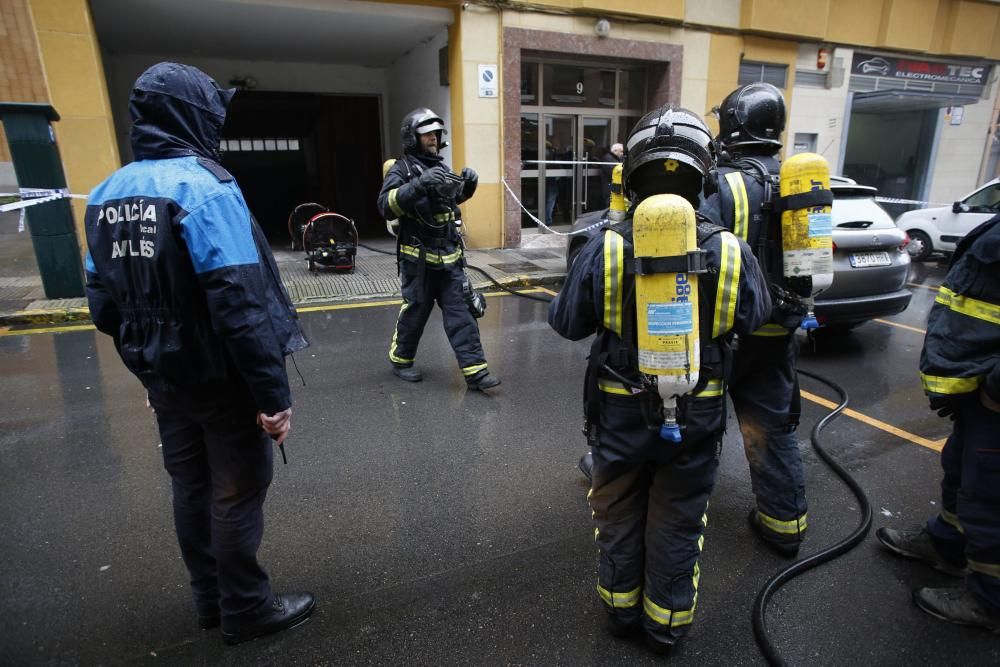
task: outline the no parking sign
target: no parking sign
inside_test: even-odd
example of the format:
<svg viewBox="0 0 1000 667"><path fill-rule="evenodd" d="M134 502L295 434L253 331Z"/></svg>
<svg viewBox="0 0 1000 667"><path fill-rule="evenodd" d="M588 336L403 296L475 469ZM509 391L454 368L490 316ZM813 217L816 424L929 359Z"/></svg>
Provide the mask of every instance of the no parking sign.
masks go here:
<svg viewBox="0 0 1000 667"><path fill-rule="evenodd" d="M489 97L494 98L498 97L498 68L496 64L489 64L487 65L479 65L478 68L479 97Z"/></svg>

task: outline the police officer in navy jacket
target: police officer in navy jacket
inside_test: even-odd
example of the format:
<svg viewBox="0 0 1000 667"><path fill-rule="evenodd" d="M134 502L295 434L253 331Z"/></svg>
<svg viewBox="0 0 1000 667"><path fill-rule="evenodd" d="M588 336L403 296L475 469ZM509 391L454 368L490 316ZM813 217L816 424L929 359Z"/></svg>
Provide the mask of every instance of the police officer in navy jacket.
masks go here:
<svg viewBox="0 0 1000 667"><path fill-rule="evenodd" d="M232 94L198 69L174 63L158 63L138 77L130 97L131 140L135 161L114 173L91 192L85 219L88 252L86 261L87 297L96 328L112 337L124 364L144 385L159 426L165 467L171 476L175 525L202 629L221 625L226 642L236 643L296 625L310 615L315 603L311 593L275 594L256 556L263 534L263 504L273 471L272 437L279 445L290 429L291 397L283 357L308 346L265 240L232 176L219 163L220 133Z"/></svg>

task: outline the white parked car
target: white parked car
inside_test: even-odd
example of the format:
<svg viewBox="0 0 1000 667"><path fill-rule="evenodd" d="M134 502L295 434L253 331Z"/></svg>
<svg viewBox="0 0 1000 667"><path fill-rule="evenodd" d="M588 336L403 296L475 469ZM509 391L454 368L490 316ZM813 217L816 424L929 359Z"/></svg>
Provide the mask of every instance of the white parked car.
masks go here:
<svg viewBox="0 0 1000 667"><path fill-rule="evenodd" d="M914 260L926 259L933 252L952 253L960 240L977 226L1000 213L1000 178L990 181L963 199L953 203L951 207L930 208L906 212L897 218L896 225L908 234L910 239L907 249Z"/></svg>

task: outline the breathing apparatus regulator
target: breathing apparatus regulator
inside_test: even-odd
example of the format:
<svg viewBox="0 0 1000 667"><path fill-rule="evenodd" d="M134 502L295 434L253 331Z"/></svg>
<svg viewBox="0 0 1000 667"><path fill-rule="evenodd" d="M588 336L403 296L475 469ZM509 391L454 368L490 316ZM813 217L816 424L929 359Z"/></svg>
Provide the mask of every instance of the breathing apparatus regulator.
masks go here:
<svg viewBox="0 0 1000 667"><path fill-rule="evenodd" d="M698 249L695 211L691 204L679 195L663 194L647 198L638 205L633 215L633 231L636 278L635 295L639 370L650 389L654 386L663 404L663 422L659 434L666 441L681 442L681 433L677 418L677 398L694 390L699 380L700 353L698 299L698 274L705 272L704 252Z"/></svg>

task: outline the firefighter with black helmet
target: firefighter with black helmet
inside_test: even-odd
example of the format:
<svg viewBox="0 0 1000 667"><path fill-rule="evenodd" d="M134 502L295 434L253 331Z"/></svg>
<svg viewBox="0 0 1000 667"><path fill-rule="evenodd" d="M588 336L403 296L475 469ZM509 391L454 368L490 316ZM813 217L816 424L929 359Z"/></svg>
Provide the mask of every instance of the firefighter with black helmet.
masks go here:
<svg viewBox="0 0 1000 667"><path fill-rule="evenodd" d="M413 366L421 334L436 301L441 309L445 330L469 389L484 390L500 385L500 380L489 373L482 347L476 317L481 314L481 299L477 303L465 276L460 204L473 196L478 182L477 172L465 167L459 176L451 171L440 152L447 144L442 141L445 128L443 119L428 108L418 108L406 115L400 125L404 155L388 168L378 200L379 211L386 220L398 219L397 253L403 300L389 351L393 373L405 381L419 382L423 375Z"/></svg>
<svg viewBox="0 0 1000 667"><path fill-rule="evenodd" d="M798 299L783 287L780 221L776 207L779 199L780 137L785 125L785 104L781 92L771 84L757 82L741 86L728 95L718 109L720 131L717 139L720 155L716 191L705 205L722 220L721 224L750 245L767 277L775 306L769 321L749 335L740 335L730 390L749 464L756 506L749 514L749 524L768 546L784 556L796 555L808 523L803 466L795 432L800 412L796 368L798 348L794 333L807 312Z"/></svg>
<svg viewBox="0 0 1000 667"><path fill-rule="evenodd" d="M696 214L705 177L714 169L714 147L707 126L691 111L664 106L645 115L628 135L624 157L624 187L633 205L624 221L610 225L588 242L570 269L565 286L549 308L549 324L566 339L580 340L596 332L585 380L585 408L588 438L593 450L592 483L589 500L597 526L596 539L600 552L597 590L607 613L609 632L619 637L643 630L652 650L665 653L686 633L693 619L700 576L699 562L709 496L715 481L724 420L724 395L730 358L727 340L732 333L749 333L765 322L771 307L765 281L749 248L735 236ZM657 280L668 282L670 291L646 289ZM657 246L686 246L681 250L651 250Z"/></svg>

